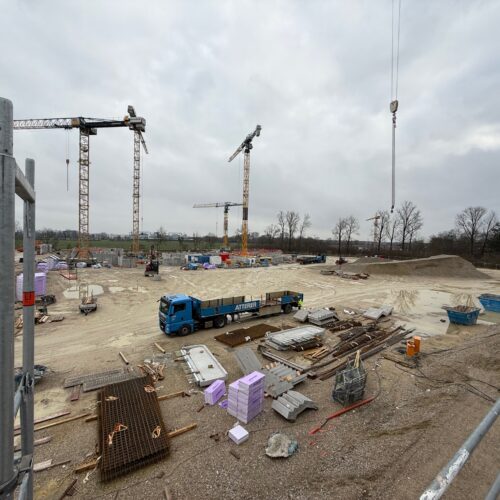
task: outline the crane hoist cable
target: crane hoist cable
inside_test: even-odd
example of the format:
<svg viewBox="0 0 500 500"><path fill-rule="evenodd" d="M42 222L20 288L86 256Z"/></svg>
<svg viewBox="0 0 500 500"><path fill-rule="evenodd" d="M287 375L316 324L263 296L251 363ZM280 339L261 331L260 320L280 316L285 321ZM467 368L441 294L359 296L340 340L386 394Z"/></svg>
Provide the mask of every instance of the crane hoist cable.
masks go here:
<svg viewBox="0 0 500 500"><path fill-rule="evenodd" d="M66 128L66 177L67 191L69 191L69 165L70 161L69 154L70 147L69 142L69 137L70 130Z"/></svg>
<svg viewBox="0 0 500 500"><path fill-rule="evenodd" d="M396 147L395 140L397 112L399 103L398 100L398 87L399 65L400 37L401 0L392 0L392 15L391 22L392 26L391 41L391 94L390 111L392 114L392 192L391 213L393 213L395 205L395 159ZM395 18L394 14L395 8L395 2L398 2L397 23L395 23ZM397 30L396 39L397 37L396 50L394 46L395 33Z"/></svg>

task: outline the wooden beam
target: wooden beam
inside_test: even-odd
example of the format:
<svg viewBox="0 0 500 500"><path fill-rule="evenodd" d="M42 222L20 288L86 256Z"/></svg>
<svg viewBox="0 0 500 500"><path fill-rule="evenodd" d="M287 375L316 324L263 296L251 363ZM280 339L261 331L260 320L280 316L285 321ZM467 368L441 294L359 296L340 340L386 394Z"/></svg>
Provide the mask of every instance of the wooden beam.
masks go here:
<svg viewBox="0 0 500 500"><path fill-rule="evenodd" d="M129 365L129 361L128 360L122 352L120 350L119 355L124 362L127 366Z"/></svg>
<svg viewBox="0 0 500 500"><path fill-rule="evenodd" d="M197 423L194 423L189 425L168 433L167 434L167 438L172 438L194 429L197 427Z"/></svg>
<svg viewBox="0 0 500 500"><path fill-rule="evenodd" d="M35 432L38 431L56 426L65 423L77 420L86 417L90 415L91 414L87 412L87 413L82 414L64 419L59 421L50 423L39 427L34 429Z"/></svg>
<svg viewBox="0 0 500 500"><path fill-rule="evenodd" d="M160 396L158 396L158 401L161 401L177 397L186 395L185 391L179 391L177 392L176 392Z"/></svg>
<svg viewBox="0 0 500 500"><path fill-rule="evenodd" d="M84 462L75 467L74 472L77 473L83 472L94 469L97 465L99 461L99 458L92 459L94 460Z"/></svg>
<svg viewBox="0 0 500 500"><path fill-rule="evenodd" d="M166 352L159 344L155 342L154 344L161 352L165 354Z"/></svg>
<svg viewBox="0 0 500 500"><path fill-rule="evenodd" d="M55 418L59 418L59 417L68 415L72 412L68 411L63 411L58 413L48 416L37 419L34 420L34 424L36 424L55 419ZM21 426L17 425L14 429L16 431L20 430Z"/></svg>

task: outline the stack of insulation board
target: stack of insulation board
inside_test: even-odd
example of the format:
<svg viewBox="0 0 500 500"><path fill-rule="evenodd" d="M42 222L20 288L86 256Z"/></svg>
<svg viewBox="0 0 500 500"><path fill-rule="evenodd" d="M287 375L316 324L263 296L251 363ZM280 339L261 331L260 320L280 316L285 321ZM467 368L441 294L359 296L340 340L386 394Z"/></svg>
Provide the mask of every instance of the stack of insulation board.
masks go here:
<svg viewBox="0 0 500 500"><path fill-rule="evenodd" d="M265 380L265 375L257 371L255 371L229 385L228 396L228 413L244 423L248 423L262 411L263 407Z"/></svg>
<svg viewBox="0 0 500 500"><path fill-rule="evenodd" d="M216 380L208 387L204 391L205 403L211 405L215 405L220 398L224 395L226 390L224 381L220 380Z"/></svg>
<svg viewBox="0 0 500 500"><path fill-rule="evenodd" d="M42 272L38 273L35 273L34 286L35 296L46 295L46 274ZM16 299L21 302L23 293L23 274L17 275L16 284Z"/></svg>

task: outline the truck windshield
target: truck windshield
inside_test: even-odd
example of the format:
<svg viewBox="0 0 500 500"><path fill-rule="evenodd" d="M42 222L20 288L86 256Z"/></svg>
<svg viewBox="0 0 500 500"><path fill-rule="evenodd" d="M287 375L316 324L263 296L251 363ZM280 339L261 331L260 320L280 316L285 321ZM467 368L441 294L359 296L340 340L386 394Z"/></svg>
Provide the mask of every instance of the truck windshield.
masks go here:
<svg viewBox="0 0 500 500"><path fill-rule="evenodd" d="M170 306L170 302L167 300L162 298L160 301L160 312L167 314Z"/></svg>

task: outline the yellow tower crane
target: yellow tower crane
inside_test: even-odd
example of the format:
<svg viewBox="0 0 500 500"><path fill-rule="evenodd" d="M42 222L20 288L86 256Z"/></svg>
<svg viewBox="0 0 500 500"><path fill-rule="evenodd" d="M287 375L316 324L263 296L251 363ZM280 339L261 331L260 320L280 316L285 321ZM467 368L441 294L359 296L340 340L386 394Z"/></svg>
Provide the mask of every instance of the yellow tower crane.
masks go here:
<svg viewBox="0 0 500 500"><path fill-rule="evenodd" d="M242 203L228 202L215 202L217 203L197 204L193 205L193 208L209 208L216 207L214 208L224 207L224 230L223 245L226 250L228 247L228 221L229 207L234 206L242 206Z"/></svg>
<svg viewBox="0 0 500 500"><path fill-rule="evenodd" d="M248 218L249 196L249 186L250 164L250 151L253 147L252 142L255 137L260 137L261 126L257 125L255 131L248 135L242 143L228 160L230 162L242 151L244 151L244 167L243 190L243 197L242 204L243 208L242 225L242 238L241 255L247 255L248 233Z"/></svg>

